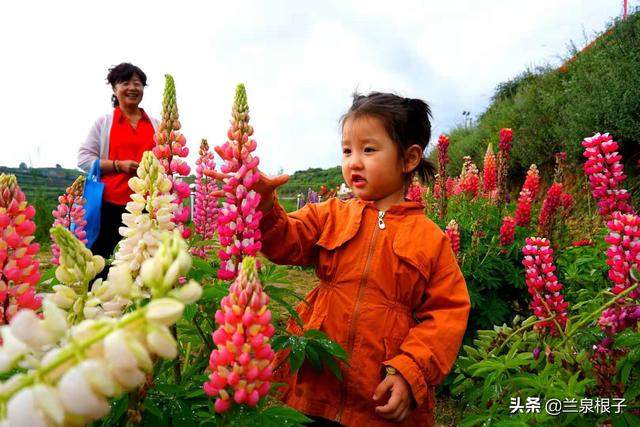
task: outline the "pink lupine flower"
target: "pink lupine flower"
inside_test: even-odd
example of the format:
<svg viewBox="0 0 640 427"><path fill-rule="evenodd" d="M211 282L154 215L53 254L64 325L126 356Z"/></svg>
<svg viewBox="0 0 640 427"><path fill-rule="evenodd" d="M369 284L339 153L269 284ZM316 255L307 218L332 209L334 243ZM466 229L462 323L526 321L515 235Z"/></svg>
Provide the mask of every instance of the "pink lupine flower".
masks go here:
<svg viewBox="0 0 640 427"><path fill-rule="evenodd" d="M458 179L456 178L449 177L446 181L446 192L447 198L460 193L456 191L459 187Z"/></svg>
<svg viewBox="0 0 640 427"><path fill-rule="evenodd" d="M485 197L490 197L492 193L496 190L497 178L496 159L492 149L492 145L493 144L489 143L485 155L484 159L483 174L483 193Z"/></svg>
<svg viewBox="0 0 640 427"><path fill-rule="evenodd" d="M226 196L218 213L217 229L220 243L223 248L219 252L221 266L218 272L218 278L228 280L235 278L237 274L237 267L244 256L254 256L261 248L261 234L259 228L259 223L262 217L262 212L258 211L257 207L260 201L260 195L251 189L259 179L257 168L260 159L252 155L257 146L256 140L250 138L253 133L253 129L249 124L249 110L244 84L237 85L232 115L231 126L228 132L228 141L221 146L216 146L215 150L225 162L221 167L221 171L225 174L231 174L230 178L224 178L223 190Z"/></svg>
<svg viewBox="0 0 640 427"><path fill-rule="evenodd" d="M464 163L460 177L459 185L462 192L472 197L476 197L478 195L480 188L480 180L479 173L477 168L469 156L464 156Z"/></svg>
<svg viewBox="0 0 640 427"><path fill-rule="evenodd" d="M618 152L618 144L606 133L602 135L598 133L592 137L583 139L582 145L585 149L583 154L587 159L584 165L584 171L588 177L593 196L597 201L599 213L607 221L613 212L632 213L633 209L629 202L630 196L626 189L621 187L626 178L623 165L620 161L622 157Z"/></svg>
<svg viewBox="0 0 640 427"><path fill-rule="evenodd" d="M183 159L188 156L189 150L186 146L186 138L180 132L181 126L176 101L176 94L174 81L172 75L166 74L166 78L163 100L162 120L154 136L155 146L152 151L159 160L172 183L172 193L175 197L174 202L178 207L174 212L173 221L181 232L184 238L188 238L191 232L185 225L190 215L190 210L188 206L183 206L183 201L190 197L189 185L181 178L188 176L190 172L190 167Z"/></svg>
<svg viewBox="0 0 640 427"><path fill-rule="evenodd" d="M611 245L607 251L607 263L610 267L608 274L609 278L613 281L614 285L611 290L614 294L618 295L633 284L631 273L631 268L640 271L640 216L633 214L626 214L619 212L612 213L612 219L608 221L607 226L610 231L604 240ZM634 298L640 297L640 289L636 289L630 292L629 297Z"/></svg>
<svg viewBox="0 0 640 427"><path fill-rule="evenodd" d="M451 220L445 229L445 234L449 237L453 251L457 258L460 248L460 236L459 225L455 220Z"/></svg>
<svg viewBox="0 0 640 427"><path fill-rule="evenodd" d="M593 246L594 244L595 243L591 240L589 239L584 239L580 240L572 242L570 246L573 247Z"/></svg>
<svg viewBox="0 0 640 427"><path fill-rule="evenodd" d="M514 243L515 233L515 227L516 223L513 217L509 216L505 216L503 220L500 230L500 246L508 246Z"/></svg>
<svg viewBox="0 0 640 427"><path fill-rule="evenodd" d="M229 294L222 299L220 309L214 314L218 329L211 334L216 348L211 352L209 367L211 371L208 381L202 385L206 394L216 398L214 406L216 412L221 413L229 409L232 400L238 404L246 404L253 407L257 405L260 399L265 397L269 390L272 373L270 364L274 357L274 352L269 343L269 339L273 336L275 329L271 322L271 312L266 308L270 298L263 290L258 277L255 258L250 256L243 259L240 270L236 279L229 289Z"/></svg>
<svg viewBox="0 0 640 427"><path fill-rule="evenodd" d="M530 191L527 189L523 189L520 193L516 207L515 214L515 221L518 226L524 227L529 225L531 217L532 199Z"/></svg>
<svg viewBox="0 0 640 427"><path fill-rule="evenodd" d="M567 312L568 304L561 293L563 287L554 273L556 269L553 258L553 251L549 245L549 240L537 237L530 237L526 239L526 243L522 250L524 257L522 262L525 268L525 280L529 292L533 298L531 308L535 316L539 319L553 318L554 319L539 323L534 327L541 333L548 332L552 335L558 335L556 321L561 328L565 327L568 317Z"/></svg>
<svg viewBox="0 0 640 427"><path fill-rule="evenodd" d="M67 188L65 194L58 197L59 205L52 213L55 219L52 227L59 225L69 230L83 243L87 244L86 233L83 229L86 225L84 205L83 189L85 178L84 176L79 176L70 187ZM52 254L51 262L56 265L59 265L59 260L60 250L52 235L51 237L52 242L51 246Z"/></svg>
<svg viewBox="0 0 640 427"><path fill-rule="evenodd" d="M598 321L600 328L608 335L614 335L628 328L636 325L640 319L640 305L622 306L624 305L615 305L612 307L608 308L603 311Z"/></svg>
<svg viewBox="0 0 640 427"><path fill-rule="evenodd" d="M423 195L426 190L417 180L414 180L407 190L407 197L406 195L407 200L418 202L422 202L423 198Z"/></svg>
<svg viewBox="0 0 640 427"><path fill-rule="evenodd" d="M210 177L206 175L205 171L212 171L216 168L213 154L209 149L207 141L203 139L200 148L199 157L196 161L196 189L194 215L195 232L204 240L210 240L213 238L217 221L217 199L213 194L218 188L214 180ZM191 251L196 255L204 258L209 251L213 249L212 244L194 248Z"/></svg>
<svg viewBox="0 0 640 427"><path fill-rule="evenodd" d="M41 304L40 298L36 296L35 287L40 278L39 263L36 257L40 247L38 243L33 243L35 228L35 224L32 219L36 213L33 206L28 204L24 194L20 188L14 175L0 174L0 324L8 324L11 318L22 308L37 310Z"/></svg>

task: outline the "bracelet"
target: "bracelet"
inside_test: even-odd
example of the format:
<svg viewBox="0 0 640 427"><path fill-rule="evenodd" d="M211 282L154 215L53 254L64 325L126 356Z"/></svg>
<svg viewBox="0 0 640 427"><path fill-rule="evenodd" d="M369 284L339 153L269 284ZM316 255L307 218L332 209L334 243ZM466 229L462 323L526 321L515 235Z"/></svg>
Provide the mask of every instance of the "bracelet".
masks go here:
<svg viewBox="0 0 640 427"><path fill-rule="evenodd" d="M117 161L118 160L114 160L113 163L113 167L116 173L119 173L120 171Z"/></svg>
<svg viewBox="0 0 640 427"><path fill-rule="evenodd" d="M397 375L397 370L391 366L385 366L385 372L387 376L396 375Z"/></svg>

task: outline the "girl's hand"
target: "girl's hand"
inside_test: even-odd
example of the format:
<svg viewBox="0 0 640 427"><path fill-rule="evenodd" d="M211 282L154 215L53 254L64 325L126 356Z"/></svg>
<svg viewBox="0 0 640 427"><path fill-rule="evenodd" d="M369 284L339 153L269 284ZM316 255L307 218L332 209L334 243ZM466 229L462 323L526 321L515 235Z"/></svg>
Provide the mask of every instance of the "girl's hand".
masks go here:
<svg viewBox="0 0 640 427"><path fill-rule="evenodd" d="M285 174L271 177L266 175L258 170L260 178L254 185L252 189L262 196L258 209L263 212L268 212L273 206L275 198L275 189L288 182L289 176ZM232 174L225 174L215 171L205 170L204 174L210 177L221 181L232 176ZM222 190L212 192L215 198L225 197L225 192Z"/></svg>
<svg viewBox="0 0 640 427"><path fill-rule="evenodd" d="M403 421L410 413L412 409L413 399L412 393L409 385L403 377L399 374L385 376L384 380L379 383L374 393L373 400L377 401L383 397L390 389L391 395L387 403L383 406L378 406L374 409L378 415L390 421L399 422Z"/></svg>

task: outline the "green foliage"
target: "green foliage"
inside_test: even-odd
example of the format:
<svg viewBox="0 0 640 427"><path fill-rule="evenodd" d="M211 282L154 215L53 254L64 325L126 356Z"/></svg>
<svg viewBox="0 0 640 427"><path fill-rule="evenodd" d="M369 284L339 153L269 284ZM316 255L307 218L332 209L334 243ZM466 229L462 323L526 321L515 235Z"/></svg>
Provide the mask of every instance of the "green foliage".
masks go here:
<svg viewBox="0 0 640 427"><path fill-rule="evenodd" d="M300 193L306 195L309 188L313 190L318 191L323 184L329 189L334 189L343 182L342 171L340 166L335 167L327 169L317 168L310 168L304 171L297 171L290 176L290 180L278 190L279 195L293 197Z"/></svg>

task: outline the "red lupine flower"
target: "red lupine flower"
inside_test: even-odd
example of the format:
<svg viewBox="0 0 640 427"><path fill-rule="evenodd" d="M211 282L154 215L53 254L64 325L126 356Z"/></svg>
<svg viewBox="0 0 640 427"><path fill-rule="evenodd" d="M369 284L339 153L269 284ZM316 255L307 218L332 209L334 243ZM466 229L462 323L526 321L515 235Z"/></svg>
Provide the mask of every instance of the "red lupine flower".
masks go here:
<svg viewBox="0 0 640 427"><path fill-rule="evenodd" d="M619 381L614 383L612 380L618 376L618 372L617 363L620 358L625 355L628 350L614 347L614 341L611 337L607 336L598 344L593 346L594 351L590 359L593 366L593 371L596 381L596 396L602 396L623 397L623 382Z"/></svg>
<svg viewBox="0 0 640 427"><path fill-rule="evenodd" d="M543 235L548 236L552 229L553 223L560 207L564 209L563 213L565 214L569 211L565 209L571 209L573 203L571 196L564 193L563 184L554 182L547 191L539 216L539 223L540 233Z"/></svg>
<svg viewBox="0 0 640 427"><path fill-rule="evenodd" d="M500 230L500 246L508 246L514 243L515 233L515 227L516 223L513 217L509 216L505 216L503 220Z"/></svg>
<svg viewBox="0 0 640 427"><path fill-rule="evenodd" d="M630 196L626 189L622 188L622 184L626 178L621 161L622 156L618 152L618 144L606 133L602 135L598 133L592 137L583 139L582 146L586 148L583 154L587 159L584 165L584 170L589 180L593 196L597 201L599 213L606 221L615 210L624 213L632 213L633 209L629 202Z"/></svg>
<svg viewBox="0 0 640 427"><path fill-rule="evenodd" d="M446 193L447 197L450 197L454 195L459 194L460 191L458 191L459 187L458 183L458 179L456 178L448 177L446 183Z"/></svg>
<svg viewBox="0 0 640 427"><path fill-rule="evenodd" d="M418 202L422 202L422 198L425 191L425 188L417 182L413 182L409 187L407 191L407 200Z"/></svg>
<svg viewBox="0 0 640 427"><path fill-rule="evenodd" d="M475 198L478 194L480 189L480 180L479 173L477 168L469 156L464 156L464 162L460 178L459 184L461 191L468 195Z"/></svg>
<svg viewBox="0 0 640 427"><path fill-rule="evenodd" d="M541 333L548 332L552 335L558 335L556 323L563 329L568 319L567 310L568 304L561 293L563 286L559 283L555 274L556 267L553 260L553 251L549 245L549 240L537 237L530 237L526 239L526 243L522 250L524 257L522 262L525 267L525 280L529 292L533 298L531 309L538 319L554 318L554 319L539 323L534 327Z"/></svg>
<svg viewBox="0 0 640 427"><path fill-rule="evenodd" d="M230 408L232 398L237 404L246 404L253 407L257 405L260 399L268 394L272 373L270 364L274 357L274 352L269 342L275 331L267 305L269 301L268 295L263 291L256 268L256 260L252 257L245 257L236 279L229 289L229 294L222 299L220 308L214 316L219 328L211 334L216 348L211 352L209 366L211 373L208 381L203 384L203 389L208 396L217 397L214 407L216 412L221 413Z"/></svg>
<svg viewBox="0 0 640 427"><path fill-rule="evenodd" d="M603 311L599 319L598 323L601 329L608 335L614 335L630 327L636 326L640 318L640 305L622 306L624 305L615 305L612 307L608 308Z"/></svg>
<svg viewBox="0 0 640 427"><path fill-rule="evenodd" d="M518 226L524 227L529 225L531 217L532 199L530 191L527 189L523 189L520 193L517 204L515 212L515 221Z"/></svg>
<svg viewBox="0 0 640 427"><path fill-rule="evenodd" d="M438 185L438 192L434 192L434 197L439 200L438 211L439 217L443 218L446 213L447 204L446 200L449 195L445 184L448 180L446 167L449 161L448 155L449 139L444 133L439 136L437 148L438 150L438 177L436 182Z"/></svg>
<svg viewBox="0 0 640 427"><path fill-rule="evenodd" d="M34 238L33 234L36 228L33 219L35 212L34 206L28 204L24 194L20 188L14 175L0 174L0 324L8 324L11 319L20 309L25 308L36 310L41 306L41 299L35 295L35 287L40 278L39 263L36 257L40 247L38 243L33 243Z"/></svg>
<svg viewBox="0 0 640 427"><path fill-rule="evenodd" d="M500 150L506 154L506 158L508 158L511 147L512 137L513 133L510 128L502 128L499 133L500 139L499 146Z"/></svg>
<svg viewBox="0 0 640 427"><path fill-rule="evenodd" d="M485 155L484 159L483 176L483 191L485 196L490 196L495 189L496 191L497 178L496 159L492 149L492 145L493 144L489 143Z"/></svg>
<svg viewBox="0 0 640 427"><path fill-rule="evenodd" d="M522 188L524 190L528 190L533 201L535 199L539 191L540 185L540 177L539 172L536 165L532 164L529 169Z"/></svg>
<svg viewBox="0 0 640 427"><path fill-rule="evenodd" d="M624 214L620 212L613 212L612 219L608 221L607 225L610 231L608 235L605 237L605 241L611 245L607 251L607 263L610 267L608 274L609 278L615 283L611 290L614 294L618 295L633 284L631 276L631 269L635 269L640 271L640 216L632 214ZM636 298L640 297L640 290L636 288L628 296L632 298Z"/></svg>
<svg viewBox="0 0 640 427"><path fill-rule="evenodd" d="M594 242L592 240L588 239L583 239L581 240L572 242L570 246L573 247L592 246L594 245Z"/></svg>
<svg viewBox="0 0 640 427"><path fill-rule="evenodd" d="M454 254L458 256L460 248L460 236L459 225L455 220L451 220L445 229L445 234L449 237Z"/></svg>
<svg viewBox="0 0 640 427"><path fill-rule="evenodd" d="M509 153L511 148L512 132L510 128L504 128L500 130L500 136L499 149L497 159L497 198L501 203L506 201L506 196L508 195L507 182L507 162L509 158Z"/></svg>

